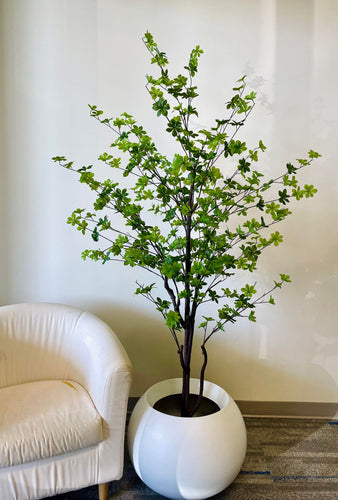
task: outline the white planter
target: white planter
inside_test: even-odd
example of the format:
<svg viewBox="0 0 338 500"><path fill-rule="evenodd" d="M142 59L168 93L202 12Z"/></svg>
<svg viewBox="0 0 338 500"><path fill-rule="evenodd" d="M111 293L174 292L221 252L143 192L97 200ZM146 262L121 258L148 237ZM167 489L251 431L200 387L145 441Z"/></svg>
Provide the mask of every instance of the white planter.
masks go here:
<svg viewBox="0 0 338 500"><path fill-rule="evenodd" d="M214 495L225 489L235 478L239 472L246 453L246 429L241 413L232 398L221 387L209 382L205 382L204 396L216 402L221 410L208 416L185 418L167 415L154 409L153 405L162 397L181 392L182 379L172 379L155 384L140 398L134 409L130 419L128 431L128 443L129 453L135 469L141 480L153 490L168 498L178 500L202 500ZM199 380L191 379L191 392L198 394Z"/></svg>

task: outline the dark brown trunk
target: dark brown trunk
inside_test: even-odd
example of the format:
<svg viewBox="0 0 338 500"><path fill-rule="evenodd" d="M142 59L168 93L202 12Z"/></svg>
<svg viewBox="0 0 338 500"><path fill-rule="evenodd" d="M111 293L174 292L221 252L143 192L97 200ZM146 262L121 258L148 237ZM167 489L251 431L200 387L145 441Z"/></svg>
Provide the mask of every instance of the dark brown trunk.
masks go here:
<svg viewBox="0 0 338 500"><path fill-rule="evenodd" d="M181 416L184 417L189 417L189 406L190 384L190 369L183 371L182 395L181 408Z"/></svg>
<svg viewBox="0 0 338 500"><path fill-rule="evenodd" d="M186 223L186 244L185 267L185 279L186 277L185 288L186 293L185 302L185 311L184 315L185 331L185 336L182 365L183 369L182 401L181 410L182 417L187 417L191 416L191 411L189 407L190 385L190 373L191 357L194 333L195 319L195 311L193 314L191 310L190 282L191 264L191 234L192 212L194 201L194 181L191 185L190 190L189 202L190 212L187 216Z"/></svg>
<svg viewBox="0 0 338 500"><path fill-rule="evenodd" d="M202 401L204 388L205 372L205 371L207 364L208 359L207 352L205 348L204 343L201 347L204 359L200 374L200 388L198 397L196 403L193 407L191 411L191 415L189 416L193 416L194 414L198 409Z"/></svg>
<svg viewBox="0 0 338 500"><path fill-rule="evenodd" d="M182 393L182 416L186 417L190 416L189 406L190 384L190 375L191 371L190 367L191 363L192 343L193 336L194 332L194 326L190 316L189 318L186 318L186 322L185 338L183 356L183 370Z"/></svg>
<svg viewBox="0 0 338 500"><path fill-rule="evenodd" d="M206 350L204 344L201 347L204 359L200 374L200 384L199 393L196 400L195 398L193 403L191 403L190 390L190 372L191 350L186 350L185 353L186 357L182 355L181 362L183 370L182 381L181 413L181 417L192 417L198 409L203 397L203 393L205 376L205 372L207 364L208 359ZM189 333L186 331L186 342L188 341ZM189 332L193 337L193 329ZM192 348L192 341L190 345Z"/></svg>

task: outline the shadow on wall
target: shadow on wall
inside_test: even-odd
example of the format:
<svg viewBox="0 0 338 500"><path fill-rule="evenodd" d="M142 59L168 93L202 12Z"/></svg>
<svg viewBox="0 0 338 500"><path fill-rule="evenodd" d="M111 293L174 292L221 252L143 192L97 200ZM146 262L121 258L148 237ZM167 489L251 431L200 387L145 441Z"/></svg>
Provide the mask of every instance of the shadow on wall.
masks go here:
<svg viewBox="0 0 338 500"><path fill-rule="evenodd" d="M258 355L247 356L237 349L228 341L224 342L221 336L209 345L209 362L206 374L207 379L220 385L236 399L248 400L291 401L313 401L311 394L320 391L320 387L326 387L326 393L336 394L337 388L335 381L329 374L318 365L311 363L299 370L299 365L295 366L290 363L285 363L284 368L276 368L269 359L260 360ZM181 370L175 344L164 322L161 318L123 306L100 302L88 304L88 309L108 324L116 333L126 350L133 366L133 383L130 395L139 397L155 382L168 378L181 377ZM199 367L198 363L193 363L192 376L199 376ZM199 341L197 341L193 355L199 363ZM305 378L311 372L311 378ZM281 397L283 393L289 396ZM296 395L303 394L304 398Z"/></svg>
<svg viewBox="0 0 338 500"><path fill-rule="evenodd" d="M90 303L90 311L107 323L117 335L127 352L133 367L133 380L131 392L131 396L139 396L143 394L147 388L156 382L168 378L181 377L181 370L175 344L164 322L159 314L154 313L154 316L120 305L99 302L101 303Z"/></svg>

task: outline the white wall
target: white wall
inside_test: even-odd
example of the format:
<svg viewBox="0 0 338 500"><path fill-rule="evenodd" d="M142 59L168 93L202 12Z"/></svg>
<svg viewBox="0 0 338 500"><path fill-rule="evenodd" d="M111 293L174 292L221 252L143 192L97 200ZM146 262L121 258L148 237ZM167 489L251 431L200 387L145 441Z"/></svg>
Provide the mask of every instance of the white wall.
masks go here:
<svg viewBox="0 0 338 500"><path fill-rule="evenodd" d="M285 162L305 155L311 147L324 155L304 176L304 182L318 186L318 196L295 206L294 215L278 229L285 235L285 243L264 256L259 274L262 283L268 285L281 272L290 273L294 282L276 295L276 307L263 307L257 311L257 324L238 322L224 335L219 335L210 346L207 377L223 386L239 400L337 401L338 363L338 204L337 143L338 79L338 4L336 0L187 0L3 0L4 60L3 84L6 109L3 118L6 161L1 170L0 238L4 256L2 276L8 276L1 303L28 301L52 301L72 304L93 311L109 323L122 340L134 365L133 395L140 395L153 381L180 374L175 347L158 314L142 298L133 296L135 278L144 279L140 271L112 264L103 266L80 260L80 251L91 244L64 222L74 208L88 206L92 197L71 173L54 166L50 157L61 153L81 164L91 164L108 146L113 138L94 120L89 118L87 103L96 104L113 117L123 111L134 113L168 154L172 154L173 146L162 133L145 90L145 73L151 72L148 56L140 38L147 29L153 33L161 49L167 51L174 72L185 64L190 51L198 42L205 51L200 64L200 124L207 125L213 117L219 116L235 80L246 73L251 86L259 92L259 101L244 136L254 147L259 138L269 147L262 163L269 174L278 172Z"/></svg>
<svg viewBox="0 0 338 500"><path fill-rule="evenodd" d="M5 200L5 153L4 149L5 139L5 125L4 120L0 118L0 234L0 305L4 302L6 293L6 276L5 254L6 256L5 247L5 240L6 242L5 233L5 211L6 207ZM4 117L4 88L3 84L4 80L4 71L3 50L4 46L3 41L3 21L4 19L2 7L4 7L0 1L0 117Z"/></svg>

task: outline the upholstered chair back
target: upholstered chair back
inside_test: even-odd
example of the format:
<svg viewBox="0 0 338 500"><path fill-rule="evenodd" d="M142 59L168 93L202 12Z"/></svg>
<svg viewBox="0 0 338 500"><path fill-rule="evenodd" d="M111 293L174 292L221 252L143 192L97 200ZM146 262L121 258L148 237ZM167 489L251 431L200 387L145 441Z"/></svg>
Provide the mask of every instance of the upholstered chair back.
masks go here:
<svg viewBox="0 0 338 500"><path fill-rule="evenodd" d="M95 316L71 307L54 304L40 303L38 304L22 304L12 305L0 308L0 388L7 386L42 380L73 380L79 383L93 395L97 393L95 386L102 377L100 366L110 366L113 360L106 360L107 355L112 353L111 343L119 344L117 338L111 335L111 329ZM100 330L100 340L95 342L95 330ZM105 330L106 338L102 338L102 330ZM99 401L94 402L101 406Z"/></svg>

